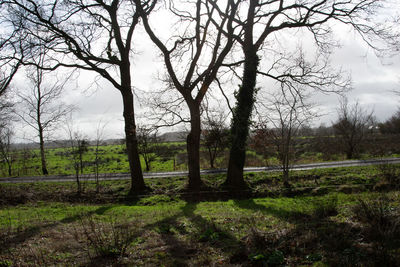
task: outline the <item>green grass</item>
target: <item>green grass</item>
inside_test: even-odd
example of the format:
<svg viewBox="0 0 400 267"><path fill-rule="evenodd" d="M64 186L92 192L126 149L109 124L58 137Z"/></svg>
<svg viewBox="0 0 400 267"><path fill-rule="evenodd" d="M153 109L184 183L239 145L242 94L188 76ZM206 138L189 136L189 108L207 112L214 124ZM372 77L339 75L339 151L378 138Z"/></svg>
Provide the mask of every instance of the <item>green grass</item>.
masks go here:
<svg viewBox="0 0 400 267"><path fill-rule="evenodd" d="M118 173L129 172L129 165L124 145L108 145L100 147L100 156L99 156L101 163L99 167L99 173ZM13 176L32 176L41 175L41 164L38 149L28 151L30 156L24 160L24 150L14 151ZM54 149L46 149L46 155L47 167L49 174L62 175L69 175L74 174L75 171L72 163L68 155L67 149L63 148L56 148ZM151 163L151 171L173 171L174 169L173 159L163 159L159 156L156 161ZM89 147L88 152L83 155L84 169L84 173L94 173L95 169L93 163L95 159L95 147ZM5 164L0 173L0 177L4 177L7 176ZM186 166L181 164L179 165L175 164L175 170L182 170L186 168ZM145 163L143 158L141 156L141 165L143 170L145 170ZM167 143L161 145L164 146L181 145L180 143L172 144Z"/></svg>
<svg viewBox="0 0 400 267"><path fill-rule="evenodd" d="M181 194L187 180L184 176L159 179L146 179L146 184L153 189L150 195L132 199L127 197L130 181L101 181L100 193L96 193L94 182L83 182L84 192L80 197L76 196L74 183L0 184L0 263L4 265L72 265L184 266L235 265L250 266L309 265L328 266L370 264L389 265L397 260L400 244L397 230L389 232L383 228L381 235L371 235L371 227L356 219L353 210L361 198L366 203L380 199L383 194L366 185L383 181L375 166L337 168L292 172L293 197L284 196L281 186L281 173L247 173L246 179L255 197L240 199L219 193L219 186L224 180L224 175L203 176L203 180L213 192L209 197ZM393 190L386 195L388 211L396 211L400 206L400 192ZM341 193L339 188L359 184L362 191ZM390 242L379 237L391 236ZM300 188L313 188L302 192Z"/></svg>
<svg viewBox="0 0 400 267"><path fill-rule="evenodd" d="M182 199L159 196L144 197L135 202L124 204L109 204L95 205L48 202L31 203L9 207L3 207L0 211L0 230L11 235L19 235L24 241L8 248L0 254L0 260L9 260L16 264L25 262L29 259L33 259L32 263L44 262L50 264L62 262L69 265L77 260L81 264L109 261L120 264L137 265L154 265L175 266L178 262L190 265L228 264L235 260L242 264L247 265L254 261L270 258L274 251L281 251L285 263L307 264L307 260L314 259L340 263L341 258L329 258L333 255L343 257L342 253L346 247L340 248L341 244L328 248L323 247L331 231L336 233L342 231L341 227L345 227L352 216L349 210L359 199L370 200L378 197L379 193L344 194L340 193L333 193L323 196L311 196L268 198L259 198L239 200L189 202ZM109 227L111 221L115 225L126 223L135 227L131 230L137 233L129 244L127 250L129 257L111 259L88 256L84 242L84 235L74 236L78 232L82 231L82 218L89 218L96 226ZM314 216L316 209L333 198L337 199L337 215L327 217L323 219ZM302 249L293 251L276 243L275 237L286 243L296 241ZM393 203L399 204L398 193L394 192L388 195ZM190 257L177 252L176 249L189 252ZM348 232L343 238L354 242ZM38 255L40 250L48 251L44 257ZM57 235L65 236L62 241ZM364 256L359 259L368 262ZM54 246L62 249L53 250ZM296 235L299 239L293 240ZM269 246L262 247L271 242Z"/></svg>
<svg viewBox="0 0 400 267"><path fill-rule="evenodd" d="M139 201L128 204L118 204L96 205L79 204L56 202L43 202L43 201L8 207L3 207L0 211L0 228L4 228L10 226L14 228L26 226L32 226L39 222L70 223L80 214L92 214L101 219L105 219L111 216L119 218L124 217L133 219L138 218L150 223L165 219L166 217L181 216L192 212L196 215L200 215L206 219L221 223L228 218L244 219L253 216L260 216L266 219L273 219L261 222L264 225L272 225L277 222L288 218L294 214L298 213L311 214L313 207L310 203L311 200L328 199L331 195L316 197L298 197L290 198L286 197L274 198L258 198L243 200L211 201L206 201L198 203L188 202L179 198L175 198L155 196L143 197ZM356 196L339 193L331 194L337 196L339 205L348 204L355 201L358 197L369 198L373 198L378 194L364 193ZM254 214L254 211L259 211L259 214Z"/></svg>
<svg viewBox="0 0 400 267"><path fill-rule="evenodd" d="M158 178L146 179L146 184L153 190L147 195L135 198L127 197L130 186L130 180L102 181L97 194L93 182L83 181L83 194L77 197L75 182L51 183L47 182L23 184L0 184L0 266L88 266L198 266L221 265L258 266L341 266L372 265L391 266L400 260L400 223L386 223L400 217L400 192L393 187L384 194L374 187L386 181L376 166L333 168L291 172L292 191L288 192L282 186L281 172L263 173L245 173L245 179L252 193L244 198L222 192L220 186L226 177L222 174L201 177L208 187L208 194L191 194L184 191L187 177ZM362 199L366 203L373 203L378 199L385 199L385 203L377 214L382 214L382 225L372 226L353 212ZM109 147L112 152L118 154L118 147Z"/></svg>
<svg viewBox="0 0 400 267"><path fill-rule="evenodd" d="M183 142L169 142L160 144L159 155L154 162L151 163L151 172L155 172L181 170L187 170L186 153L186 144ZM106 145L100 147L100 160L99 173L120 173L129 172L129 165L124 145ZM39 149L27 150L22 149L13 152L13 157L12 176L32 176L41 175L41 169L39 153ZM69 158L67 148L46 149L47 168L50 174L57 175L66 175L74 174L73 164ZM344 154L332 154L327 158L322 152L311 151L309 147L314 138L301 138L305 143L300 145L303 152L296 156L295 164L300 164L326 161L327 159L331 160L345 160ZM250 149L246 153L246 166L279 166L279 161L275 154L271 155L266 159L261 155ZM85 174L94 173L95 147L89 147L89 151L83 156ZM215 161L215 167L220 168L225 168L228 163L229 152L227 148ZM210 168L207 152L203 146L200 152L200 164L202 169L206 169ZM8 176L6 163L0 163L0 177L4 177ZM374 157L369 153L362 153L359 158L366 159ZM141 156L141 165L144 172L145 169L145 162ZM393 154L394 157L399 154Z"/></svg>

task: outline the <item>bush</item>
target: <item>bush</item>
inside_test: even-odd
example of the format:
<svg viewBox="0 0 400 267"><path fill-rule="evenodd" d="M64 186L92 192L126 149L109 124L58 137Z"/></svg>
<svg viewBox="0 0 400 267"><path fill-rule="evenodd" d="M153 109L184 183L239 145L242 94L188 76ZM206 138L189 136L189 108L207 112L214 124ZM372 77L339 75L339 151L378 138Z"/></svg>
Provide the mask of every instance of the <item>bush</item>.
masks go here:
<svg viewBox="0 0 400 267"><path fill-rule="evenodd" d="M257 250L261 250L265 249L268 245L266 238L263 232L260 231L256 228L252 226L251 226L249 232L249 233L246 238L246 243L251 247L253 247ZM255 224L254 220L249 220L249 223L247 224L251 225L255 225Z"/></svg>
<svg viewBox="0 0 400 267"><path fill-rule="evenodd" d="M125 255L128 247L135 239L137 236L136 232L132 231L130 225L126 222L119 224L113 219L107 222L103 222L94 218L94 217L90 215L85 218L81 215L80 220L83 232L84 241L87 245L89 257L91 259L99 257L110 258L118 258ZM75 237L79 242L80 236L77 232ZM90 253L94 251L94 256Z"/></svg>
<svg viewBox="0 0 400 267"><path fill-rule="evenodd" d="M278 266L283 264L285 260L284 255L281 251L277 250L273 252L269 255L267 262L268 266Z"/></svg>
<svg viewBox="0 0 400 267"><path fill-rule="evenodd" d="M388 163L383 163L385 164L380 164L376 167L379 173L387 182L396 187L399 187L400 179L400 169L397 165Z"/></svg>
<svg viewBox="0 0 400 267"><path fill-rule="evenodd" d="M376 252L380 258L380 262L384 264L390 264L395 261L392 256L390 251L399 247L400 245L400 207L391 205L390 201L386 196L382 196L375 200L358 200L358 203L353 208L354 215L357 220L366 226L366 233L374 243L374 247Z"/></svg>
<svg viewBox="0 0 400 267"><path fill-rule="evenodd" d="M360 222L369 226L371 230L383 238L387 237L391 240L400 229L400 216L399 208L391 205L389 200L386 196L382 196L375 200L368 200L370 201L359 199L357 205L353 206L353 211L356 219Z"/></svg>
<svg viewBox="0 0 400 267"><path fill-rule="evenodd" d="M313 211L313 216L314 216L318 218L323 218L336 215L338 214L337 206L338 204L337 196L328 196L330 197L322 198L318 198L312 201Z"/></svg>

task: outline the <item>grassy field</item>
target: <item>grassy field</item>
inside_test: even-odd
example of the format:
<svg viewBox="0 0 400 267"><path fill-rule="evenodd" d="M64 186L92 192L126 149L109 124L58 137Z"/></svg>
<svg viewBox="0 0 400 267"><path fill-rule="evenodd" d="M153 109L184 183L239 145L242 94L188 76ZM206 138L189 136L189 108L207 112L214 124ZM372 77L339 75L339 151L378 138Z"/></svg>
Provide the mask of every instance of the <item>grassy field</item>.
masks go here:
<svg viewBox="0 0 400 267"><path fill-rule="evenodd" d="M99 168L99 173L114 173L129 172L129 166L124 145L107 145L100 147L99 152L100 163ZM41 169L39 153L39 149L34 149L30 150L19 150L14 152L13 175L16 176L30 176L41 175ZM74 174L74 168L69 156L68 149L64 148L46 149L46 158L49 174L58 174L62 175L69 174ZM164 158L158 157L156 161L152 163L152 171L163 171L182 170L187 167L183 164L176 164L174 169L174 157L172 156L169 158ZM89 147L87 152L83 154L84 173L94 173L95 168L94 164L95 158L95 147ZM2 178L8 175L6 165L2 164L2 170L0 174ZM141 158L141 164L145 169L145 164L143 158ZM182 150L178 153L185 153L185 150ZM185 147L181 143L179 147ZM165 146L169 146L172 144L165 144Z"/></svg>
<svg viewBox="0 0 400 267"><path fill-rule="evenodd" d="M281 178L279 173L246 173L246 181L250 187L250 191L231 195L220 190L220 185L224 179L223 175L205 176L204 180L210 190L196 194L187 194L184 189L186 178L181 177L145 180L152 189L149 195L128 199L129 181L102 182L100 191L96 193L93 183L85 182L85 192L80 196L75 195L75 184L68 183L0 184L0 266L204 266L396 266L400 259L400 191L388 183L380 169L372 166L292 172L293 189L289 192L281 188Z"/></svg>
<svg viewBox="0 0 400 267"><path fill-rule="evenodd" d="M155 172L182 170L187 170L186 149L186 145L182 142L160 143L160 151L156 155L156 160L152 162L150 171ZM106 145L99 148L99 173L117 173L130 172L124 145ZM39 153L38 149L27 150L25 149L15 150L12 156L13 160L12 171L12 176L32 176L41 175L41 169ZM46 150L47 167L49 174L58 175L74 174L74 166L67 148L54 148ZM328 160L322 153L306 151L298 155L295 163L299 164L306 163L320 162L332 160L345 160L345 156L342 154L331 155ZM248 150L246 157L246 166L257 166L278 165L280 161L274 156L270 156L266 159L261 155L252 150ZM88 151L83 154L83 174L95 173L95 147L88 147ZM228 164L228 149L216 159L215 167L220 168L225 168ZM202 169L210 169L207 151L203 149L200 153L201 158L200 163ZM8 177L7 166L4 162L0 164L0 177ZM364 159L374 157L369 154L361 154L360 158ZM145 172L145 163L142 156L141 161L142 168ZM385 156L399 156L393 153Z"/></svg>

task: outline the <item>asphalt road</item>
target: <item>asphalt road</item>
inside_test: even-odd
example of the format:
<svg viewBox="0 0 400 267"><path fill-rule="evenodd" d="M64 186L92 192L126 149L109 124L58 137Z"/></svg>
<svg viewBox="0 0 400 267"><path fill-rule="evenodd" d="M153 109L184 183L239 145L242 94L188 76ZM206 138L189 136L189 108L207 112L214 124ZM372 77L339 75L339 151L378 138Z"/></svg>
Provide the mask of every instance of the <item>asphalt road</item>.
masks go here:
<svg viewBox="0 0 400 267"><path fill-rule="evenodd" d="M382 164L391 163L391 164L400 163L400 158L387 158L383 159L359 160L340 161L305 164L301 164L292 166L291 170L302 170L317 169L339 167L358 166L362 166ZM57 182L74 181L77 179L72 175L50 175L46 176L16 177L0 178L0 183L21 183L44 182ZM187 176L188 172L186 171L176 171L172 172L143 172L144 178L155 178L172 177ZM108 174L99 174L99 180L119 180L130 179L130 173L110 173ZM243 172L268 172L281 170L280 166L271 166L267 167L246 167ZM215 174L226 173L228 169L214 169L210 170L202 170L201 174L205 175L210 174ZM95 180L95 175L93 174L80 175L80 180Z"/></svg>

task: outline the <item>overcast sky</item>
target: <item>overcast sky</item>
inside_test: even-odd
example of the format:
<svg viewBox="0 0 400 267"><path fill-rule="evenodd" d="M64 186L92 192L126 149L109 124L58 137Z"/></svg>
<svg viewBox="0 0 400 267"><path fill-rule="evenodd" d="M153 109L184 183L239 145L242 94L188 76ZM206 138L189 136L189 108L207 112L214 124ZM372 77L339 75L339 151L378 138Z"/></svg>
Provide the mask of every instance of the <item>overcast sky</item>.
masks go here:
<svg viewBox="0 0 400 267"><path fill-rule="evenodd" d="M383 122L395 113L399 106L400 96L396 96L392 91L395 90L400 91L400 56L382 59L378 58L360 39L350 32L344 31L337 36L342 46L336 49L332 57L332 65L338 68L340 67L351 73L353 88L347 95L351 104L358 100L362 107L373 110L378 120ZM105 80L99 79L96 85L92 84L96 75L82 71L80 77L66 86L64 102L76 104L79 109L73 116L74 126L90 138L94 137L96 128L99 123L107 124L105 132L105 138L124 138L124 133L122 111L122 99L119 92ZM158 74L163 72L163 66L157 50L144 33L142 29L136 33L136 39L141 41L136 43L135 50L138 53L133 56L133 85L140 90L139 99L145 97L144 91L154 90L163 85L156 78ZM336 109L338 105L338 96L333 94L328 95L316 94L313 99L325 115L315 122L315 126L321 123L328 125L336 119ZM18 140L23 141L23 137L31 135L30 129L18 124L17 131ZM136 111L139 123L149 123L142 115L145 108L136 100ZM22 71L15 82L14 87L20 89L26 87ZM57 137L62 139L63 131L60 125ZM163 132L181 129L176 127L172 129L164 129ZM258 82L258 87L268 86L262 82ZM221 109L225 106L220 104Z"/></svg>

